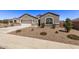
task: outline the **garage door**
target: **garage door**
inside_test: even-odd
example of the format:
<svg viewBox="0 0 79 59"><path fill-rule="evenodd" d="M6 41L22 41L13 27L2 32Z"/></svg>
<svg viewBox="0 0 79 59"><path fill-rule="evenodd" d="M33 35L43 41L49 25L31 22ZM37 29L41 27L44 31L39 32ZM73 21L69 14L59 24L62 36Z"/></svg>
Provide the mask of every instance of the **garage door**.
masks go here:
<svg viewBox="0 0 79 59"><path fill-rule="evenodd" d="M22 23L27 24L32 24L32 20L22 20Z"/></svg>

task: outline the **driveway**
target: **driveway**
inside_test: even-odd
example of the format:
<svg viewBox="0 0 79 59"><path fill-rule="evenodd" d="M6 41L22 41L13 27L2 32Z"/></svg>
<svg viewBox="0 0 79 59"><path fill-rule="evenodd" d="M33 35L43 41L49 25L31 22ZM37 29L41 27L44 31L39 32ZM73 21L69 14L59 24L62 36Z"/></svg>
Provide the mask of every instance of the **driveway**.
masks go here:
<svg viewBox="0 0 79 59"><path fill-rule="evenodd" d="M21 25L9 27L4 28L0 28L0 33L6 33L18 30L19 29L25 28L26 27L30 27L32 25L28 24L21 24Z"/></svg>

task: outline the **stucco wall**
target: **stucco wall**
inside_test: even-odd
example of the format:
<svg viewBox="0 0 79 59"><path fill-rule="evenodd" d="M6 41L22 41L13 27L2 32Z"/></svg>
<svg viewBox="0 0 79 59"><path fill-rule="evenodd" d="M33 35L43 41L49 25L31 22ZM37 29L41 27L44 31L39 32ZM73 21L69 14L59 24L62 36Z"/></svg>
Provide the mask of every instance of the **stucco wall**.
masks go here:
<svg viewBox="0 0 79 59"><path fill-rule="evenodd" d="M59 24L59 16L54 15L50 14L47 14L45 15L40 18L40 22L42 23L46 23L46 18L52 18L54 23L55 24Z"/></svg>
<svg viewBox="0 0 79 59"><path fill-rule="evenodd" d="M38 24L38 19L35 18L27 15L25 15L20 18L22 23L29 24Z"/></svg>

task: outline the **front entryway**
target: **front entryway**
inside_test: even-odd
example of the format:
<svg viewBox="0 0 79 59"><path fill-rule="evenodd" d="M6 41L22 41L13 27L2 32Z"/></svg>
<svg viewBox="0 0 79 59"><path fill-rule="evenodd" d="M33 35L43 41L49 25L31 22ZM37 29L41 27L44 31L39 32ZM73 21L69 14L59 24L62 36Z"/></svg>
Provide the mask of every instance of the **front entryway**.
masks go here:
<svg viewBox="0 0 79 59"><path fill-rule="evenodd" d="M46 18L46 24L53 24L53 19L51 18Z"/></svg>

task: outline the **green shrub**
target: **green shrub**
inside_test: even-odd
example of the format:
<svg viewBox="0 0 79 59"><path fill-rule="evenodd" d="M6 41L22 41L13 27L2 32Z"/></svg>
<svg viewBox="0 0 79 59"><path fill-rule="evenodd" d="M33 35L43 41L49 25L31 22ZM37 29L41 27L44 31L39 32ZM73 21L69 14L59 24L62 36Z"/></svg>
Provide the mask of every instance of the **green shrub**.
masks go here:
<svg viewBox="0 0 79 59"><path fill-rule="evenodd" d="M40 27L43 28L45 27L45 24L43 23L41 23Z"/></svg>
<svg viewBox="0 0 79 59"><path fill-rule="evenodd" d="M66 36L68 37L68 38L76 40L79 40L79 36L72 34L70 34Z"/></svg>
<svg viewBox="0 0 79 59"><path fill-rule="evenodd" d="M44 36L48 34L45 32L42 32L39 34Z"/></svg>
<svg viewBox="0 0 79 59"><path fill-rule="evenodd" d="M72 28L72 21L68 18L67 18L64 24L64 26L67 32L71 32L70 31Z"/></svg>

